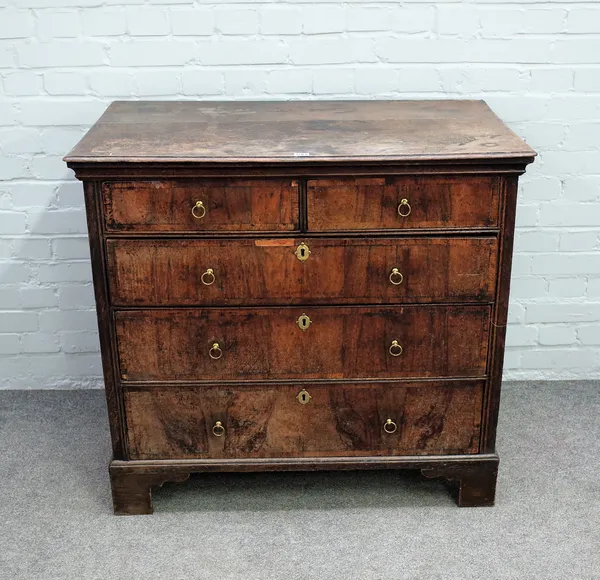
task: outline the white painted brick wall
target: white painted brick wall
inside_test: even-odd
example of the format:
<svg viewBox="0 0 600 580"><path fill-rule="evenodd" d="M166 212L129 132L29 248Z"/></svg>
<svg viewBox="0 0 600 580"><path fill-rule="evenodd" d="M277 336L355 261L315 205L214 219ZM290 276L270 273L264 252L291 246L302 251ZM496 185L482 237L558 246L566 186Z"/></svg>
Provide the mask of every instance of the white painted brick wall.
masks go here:
<svg viewBox="0 0 600 580"><path fill-rule="evenodd" d="M600 6L597 1L537 0L424 1L386 2L372 0L339 3L323 0L208 2L197 0L0 0L0 388L81 387L100 385L100 367L82 192L61 159L113 99L209 99L484 98L516 132L539 151L539 157L523 179L519 202L505 375L510 378L597 378L600 371Z"/></svg>

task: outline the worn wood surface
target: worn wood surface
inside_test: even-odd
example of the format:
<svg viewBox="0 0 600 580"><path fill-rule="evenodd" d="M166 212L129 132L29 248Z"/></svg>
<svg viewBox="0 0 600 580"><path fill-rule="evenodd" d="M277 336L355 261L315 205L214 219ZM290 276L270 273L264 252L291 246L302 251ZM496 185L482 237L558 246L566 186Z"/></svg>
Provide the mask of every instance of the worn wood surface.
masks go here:
<svg viewBox="0 0 600 580"><path fill-rule="evenodd" d="M308 162L318 159L326 161L347 160L410 160L471 158L478 159L534 158L535 153L499 120L483 101L380 101L192 102L114 102L82 140L65 158L68 163L136 161L153 162L215 161L225 163L281 161Z"/></svg>
<svg viewBox="0 0 600 580"><path fill-rule="evenodd" d="M518 180L514 177L507 177L505 181L502 212L502 228L501 245L499 251L500 265L497 278L496 298L492 313L493 321L488 354L488 367L491 371L484 399L484 408L483 412L485 427L482 431L482 449L491 453L495 452L495 445L498 420L505 348L505 342L508 319L509 297L513 248L518 186Z"/></svg>
<svg viewBox="0 0 600 580"><path fill-rule="evenodd" d="M440 176L455 175L474 176L478 175L521 176L529 160L518 159L504 159L493 162L489 160L472 160L465 158L452 160L394 161L364 161L356 162L339 160L335 163L326 161L299 164L291 162L255 163L241 163L229 166L216 162L187 162L179 163L166 161L147 163L142 161L123 163L107 161L100 163L94 161L69 163L77 178L83 181L129 181L137 179L141 181L179 179L264 178L265 176L286 178L308 178L365 177L369 176L386 177L405 175L419 175Z"/></svg>
<svg viewBox="0 0 600 580"><path fill-rule="evenodd" d="M107 231L134 232L157 232L270 231L276 232L297 230L299 226L298 199L298 182L290 179L207 179L201 180L169 180L104 182L102 188L106 225ZM199 211L193 208L197 202L202 202L203 208ZM200 218L194 217L192 209Z"/></svg>
<svg viewBox="0 0 600 580"><path fill-rule="evenodd" d="M125 438L125 425L123 419L123 401L117 374L118 368L115 358L114 339L115 335L112 325L112 313L109 299L108 278L105 266L105 248L102 237L101 212L98 207L99 201L95 182L86 182L84 186L84 197L86 209L87 223L95 298L104 382L113 454L113 459L124 459L126 451L124 442Z"/></svg>
<svg viewBox="0 0 600 580"><path fill-rule="evenodd" d="M223 309L167 309L122 311L116 312L116 329L121 370L127 381L224 380L328 379L392 377L472 377L485 375L490 319L490 306L398 306L394 307L334 307ZM313 321L306 331L301 330L295 321L304 313ZM215 361L208 355L213 343L218 343L223 356ZM392 356L388 350L395 339L403 349L401 356Z"/></svg>
<svg viewBox="0 0 600 580"><path fill-rule="evenodd" d="M438 238L380 239L346 238L342 239L316 238L197 240L168 239L136 240L107 240L107 249L111 297L115 305L165 306L170 305L215 305L365 303L489 302L493 300L495 289L498 245L496 237L460 238ZM304 241L311 252L306 261L300 261L295 254L297 248ZM206 285L201 279L210 282L213 278L204 274L209 268L214 272L214 283ZM389 277L395 267L400 272Z"/></svg>
<svg viewBox="0 0 600 580"><path fill-rule="evenodd" d="M307 187L308 216L308 229L315 231L396 229L497 227L501 180L496 176L401 176L397 177L373 177L308 180ZM403 217L399 212L408 213L410 207L410 213ZM406 201L401 207L402 199Z"/></svg>
<svg viewBox="0 0 600 580"><path fill-rule="evenodd" d="M149 470L142 473L136 473L116 468L111 465L110 471L113 505L115 515L148 515L153 513L152 498L152 488L160 487L167 482L184 482L190 477L190 472L170 473L160 471L156 472Z"/></svg>
<svg viewBox="0 0 600 580"><path fill-rule="evenodd" d="M84 185L114 459L110 467L115 513L152 513L151 489L167 481L183 481L191 472L326 469L416 468L429 477L442 477L458 483L460 506L493 505L498 462L495 448L518 177L536 154L498 120L482 101L430 101L313 102L247 102L115 103L65 159ZM301 241L310 247L309 259L301 263L292 252ZM398 432L386 436L381 429L387 418L397 421ZM402 284L392 285L388 277L394 266L402 273ZM200 200L207 214L196 220L190 210ZM294 398L303 387L312 397L306 406ZM305 332L295 322L305 312L312 322ZM392 357L388 350L394 339L403 347L400 356ZM211 267L215 284L204 285L200 276ZM211 434L215 421L224 423L224 438ZM208 352L216 341L223 357L212 360Z"/></svg>
<svg viewBox="0 0 600 580"><path fill-rule="evenodd" d="M455 493L456 500L459 507L492 507L495 503L495 498L499 459L493 455L490 459L484 461L471 463L441 464L420 470L424 476L430 478L442 477L450 483Z"/></svg>
<svg viewBox="0 0 600 580"><path fill-rule="evenodd" d="M129 458L136 459L291 457L350 455L420 455L430 453L475 453L478 449L483 382L467 382L449 385L439 382L422 383L347 385L343 384L325 385L183 388L176 388L130 391L125 394L129 439ZM302 405L296 398L303 387L312 398ZM218 420L225 427L223 436L214 436L213 429ZM385 433L384 426L389 418L396 427L395 433Z"/></svg>
<svg viewBox="0 0 600 580"><path fill-rule="evenodd" d="M498 454L479 454L453 455L419 455L401 456L397 455L264 458L157 460L113 460L109 467L114 499L115 513L124 515L137 514L151 514L153 510L151 488L160 486L167 481L182 482L194 473L230 472L234 471L253 472L285 471L362 470L387 469L419 470L427 477L445 477L451 481L466 481L465 489L461 488L463 502L457 498L461 507L487 506L493 505L498 464Z"/></svg>

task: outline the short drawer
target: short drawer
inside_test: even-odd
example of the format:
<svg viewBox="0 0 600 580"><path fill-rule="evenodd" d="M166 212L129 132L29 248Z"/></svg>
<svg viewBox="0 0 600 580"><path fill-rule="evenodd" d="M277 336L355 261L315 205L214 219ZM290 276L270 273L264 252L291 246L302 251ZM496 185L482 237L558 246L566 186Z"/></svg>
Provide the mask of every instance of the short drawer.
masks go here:
<svg viewBox="0 0 600 580"><path fill-rule="evenodd" d="M485 375L490 319L490 306L331 307L219 309L166 309L117 311L115 319L121 375L124 381L182 381L312 379L423 377L477 377Z"/></svg>
<svg viewBox="0 0 600 580"><path fill-rule="evenodd" d="M499 207L502 178L495 176L399 176L393 177L322 179L309 180L307 184L308 212L308 228L313 231L358 230L388 229L392 230L454 228L497 228L499 224Z"/></svg>
<svg viewBox="0 0 600 580"><path fill-rule="evenodd" d="M477 453L479 445L483 382L387 383L253 387L248 386L193 388L166 387L147 390L130 390L125 393L129 459L238 458L411 455Z"/></svg>
<svg viewBox="0 0 600 580"><path fill-rule="evenodd" d="M293 231L298 229L299 223L297 182L288 179L212 179L208 180L171 180L103 182L101 187L103 200L106 230L113 232L186 232L253 231Z"/></svg>
<svg viewBox="0 0 600 580"><path fill-rule="evenodd" d="M371 240L313 238L309 239L233 240L107 240L111 301L117 305L195 305L314 304L334 301L340 304L363 303L411 303L471 301L488 302L493 300L497 263L497 240L493 238L447 238L375 239Z"/></svg>

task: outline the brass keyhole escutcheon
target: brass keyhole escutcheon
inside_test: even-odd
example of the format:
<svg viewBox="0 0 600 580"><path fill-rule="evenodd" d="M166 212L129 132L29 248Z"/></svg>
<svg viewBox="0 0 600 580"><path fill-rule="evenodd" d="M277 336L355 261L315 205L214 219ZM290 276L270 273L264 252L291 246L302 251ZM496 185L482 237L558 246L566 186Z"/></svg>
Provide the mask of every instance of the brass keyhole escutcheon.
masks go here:
<svg viewBox="0 0 600 580"><path fill-rule="evenodd" d="M296 397L300 404L305 405L309 403L312 398L310 394L304 389L302 389L298 394Z"/></svg>
<svg viewBox="0 0 600 580"><path fill-rule="evenodd" d="M311 252L308 246L303 242L298 245L298 246L294 252L299 261L306 261L309 257L311 253Z"/></svg>
<svg viewBox="0 0 600 580"><path fill-rule="evenodd" d="M298 326L302 331L306 331L311 324L312 322L310 318L305 314L303 313L297 320L296 322Z"/></svg>

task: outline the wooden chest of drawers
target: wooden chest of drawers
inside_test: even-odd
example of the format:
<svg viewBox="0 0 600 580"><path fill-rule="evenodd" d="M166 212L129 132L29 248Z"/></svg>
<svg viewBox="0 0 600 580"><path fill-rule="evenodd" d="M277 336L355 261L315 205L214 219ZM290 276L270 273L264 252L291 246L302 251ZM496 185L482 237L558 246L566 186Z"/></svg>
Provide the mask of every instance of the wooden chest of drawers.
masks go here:
<svg viewBox="0 0 600 580"><path fill-rule="evenodd" d="M536 154L498 120L482 101L371 102L114 103L65 160L84 183L103 363L114 456L110 466L115 512L125 514L152 513L151 488L167 481L182 481L194 472L229 471L403 468L420 469L424 475L458 481L460 506L493 505L498 461L495 448L518 177Z"/></svg>

